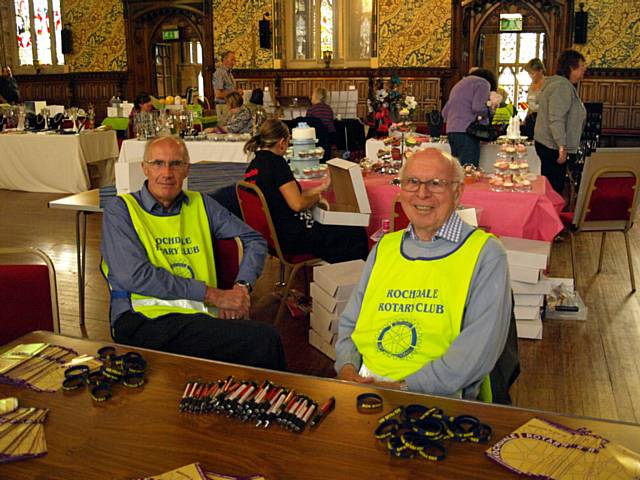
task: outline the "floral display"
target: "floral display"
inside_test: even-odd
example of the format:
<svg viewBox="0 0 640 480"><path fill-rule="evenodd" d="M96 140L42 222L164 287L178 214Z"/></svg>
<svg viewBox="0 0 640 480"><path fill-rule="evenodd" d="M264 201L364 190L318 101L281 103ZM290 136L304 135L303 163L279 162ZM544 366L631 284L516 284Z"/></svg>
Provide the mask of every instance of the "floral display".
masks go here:
<svg viewBox="0 0 640 480"><path fill-rule="evenodd" d="M417 102L414 96L410 95L403 95L400 89L401 81L399 76L395 75L391 77L386 86L383 79L377 79L372 98L368 98L369 115L369 119L368 123L370 127L375 129L377 136L384 136L388 135L390 127L395 123L402 121L406 122L410 119L417 107Z"/></svg>

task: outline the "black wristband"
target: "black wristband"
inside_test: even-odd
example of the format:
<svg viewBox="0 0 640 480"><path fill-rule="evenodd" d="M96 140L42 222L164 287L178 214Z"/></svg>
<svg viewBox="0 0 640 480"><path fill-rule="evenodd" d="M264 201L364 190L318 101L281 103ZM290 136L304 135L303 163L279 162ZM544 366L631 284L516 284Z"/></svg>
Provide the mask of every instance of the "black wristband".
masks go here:
<svg viewBox="0 0 640 480"><path fill-rule="evenodd" d="M375 393L364 393L357 396L356 402L356 406L357 410L361 413L377 413L381 411L383 407L383 400L381 396Z"/></svg>

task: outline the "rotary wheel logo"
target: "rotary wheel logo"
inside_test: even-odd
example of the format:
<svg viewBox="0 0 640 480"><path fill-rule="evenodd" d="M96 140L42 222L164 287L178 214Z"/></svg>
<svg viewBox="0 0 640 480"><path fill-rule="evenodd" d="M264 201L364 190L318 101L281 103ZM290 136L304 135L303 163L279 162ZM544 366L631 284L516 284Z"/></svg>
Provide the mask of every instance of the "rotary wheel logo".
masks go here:
<svg viewBox="0 0 640 480"><path fill-rule="evenodd" d="M399 358L404 358L408 356L414 351L417 344L417 331L415 325L408 321L404 320L394 322L382 329L378 337L377 344L379 350L389 355Z"/></svg>
<svg viewBox="0 0 640 480"><path fill-rule="evenodd" d="M183 263L175 263L171 265L174 275L184 278L195 278L194 272L190 265Z"/></svg>

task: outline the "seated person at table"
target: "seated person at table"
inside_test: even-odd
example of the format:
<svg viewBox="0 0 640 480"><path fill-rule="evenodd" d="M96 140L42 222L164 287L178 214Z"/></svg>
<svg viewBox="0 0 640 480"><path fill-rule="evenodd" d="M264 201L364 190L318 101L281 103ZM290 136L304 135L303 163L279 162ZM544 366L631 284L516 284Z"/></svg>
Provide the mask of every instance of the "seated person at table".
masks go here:
<svg viewBox="0 0 640 480"><path fill-rule="evenodd" d="M17 82L15 78L12 74L12 69L8 66L3 66L0 77L0 103L3 103L3 99L6 103L13 104L18 103L20 99L20 94Z"/></svg>
<svg viewBox="0 0 640 480"><path fill-rule="evenodd" d="M151 97L145 92L140 92L137 96L134 101L134 106L131 111L129 117L129 138L136 138L135 125L135 120L138 113L146 112L150 112L154 110Z"/></svg>
<svg viewBox="0 0 640 480"><path fill-rule="evenodd" d="M111 292L111 330L114 340L119 343L215 360L281 370L285 368L283 351L279 335L272 326L247 319L250 307L250 290L262 270L266 253L266 243L262 237L208 196L182 189L183 180L188 176L190 163L187 149L182 139L164 136L150 140L146 145L142 166L147 180L140 191L115 198L104 208L102 249L103 265ZM244 251L236 283L231 290L216 289L213 238L233 238L237 236L242 242Z"/></svg>
<svg viewBox="0 0 640 480"><path fill-rule="evenodd" d="M340 319L335 368L340 379L430 394L492 401L492 386L489 377L504 349L509 330L512 305L506 252L496 238L463 222L455 211L463 190L463 171L457 159L438 149L429 148L420 151L407 160L400 173L401 184L400 199L403 210L411 222L406 230L384 235L370 254L358 285Z"/></svg>
<svg viewBox="0 0 640 480"><path fill-rule="evenodd" d="M257 185L263 193L269 208L282 250L286 254L312 254L330 263L359 259L366 259L368 251L368 239L364 228L321 224L314 221L310 209L322 200L322 193L328 189L330 182L328 178L320 185L303 191L294 176L284 156L289 145L290 134L287 126L280 120L271 119L264 122L259 131L244 147L245 153L255 152L255 156L246 170L244 180Z"/></svg>
<svg viewBox="0 0 640 480"><path fill-rule="evenodd" d="M327 91L323 88L319 87L314 90L311 99L312 106L307 109L306 116L318 118L326 128L328 133L335 133L334 118L334 113L331 107L325 103L327 98Z"/></svg>

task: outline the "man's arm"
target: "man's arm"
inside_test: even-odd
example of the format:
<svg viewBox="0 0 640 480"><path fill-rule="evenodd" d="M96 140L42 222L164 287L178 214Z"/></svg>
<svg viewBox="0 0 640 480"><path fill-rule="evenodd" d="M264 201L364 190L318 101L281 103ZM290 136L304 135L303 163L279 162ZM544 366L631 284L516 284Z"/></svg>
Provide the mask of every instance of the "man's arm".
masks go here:
<svg viewBox="0 0 640 480"><path fill-rule="evenodd" d="M133 226L127 207L121 198L116 197L107 203L103 217L101 251L103 257L109 268L109 282L113 289L171 300L176 299L186 299L198 301L204 301L206 285L202 281L175 276L170 272L162 268L155 267L149 260L145 250Z"/></svg>
<svg viewBox="0 0 640 480"><path fill-rule="evenodd" d="M511 293L506 254L499 242L491 237L485 245L480 255L473 275L460 334L442 357L427 364L419 371L405 379L410 390L423 392L431 394L451 396L464 389L468 392L465 398L475 398L481 382L492 370L504 347L507 337L511 312Z"/></svg>

